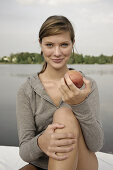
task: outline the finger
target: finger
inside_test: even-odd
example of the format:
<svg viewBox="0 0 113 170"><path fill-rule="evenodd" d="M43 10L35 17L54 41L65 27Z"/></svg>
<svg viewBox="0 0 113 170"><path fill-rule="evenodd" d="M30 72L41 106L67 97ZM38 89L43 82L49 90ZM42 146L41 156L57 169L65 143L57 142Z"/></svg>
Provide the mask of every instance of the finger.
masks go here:
<svg viewBox="0 0 113 170"><path fill-rule="evenodd" d="M90 80L88 80L84 77L83 76L83 80L85 84L85 89L83 90L88 91L89 94L91 90L91 84Z"/></svg>
<svg viewBox="0 0 113 170"><path fill-rule="evenodd" d="M54 136L54 138L58 140L63 139L75 139L75 135L72 133L55 133Z"/></svg>
<svg viewBox="0 0 113 170"><path fill-rule="evenodd" d="M65 86L65 89L69 90L69 86L68 88L67 84L65 80L65 77L61 79L61 88L64 88Z"/></svg>
<svg viewBox="0 0 113 170"><path fill-rule="evenodd" d="M77 139L63 139L55 141L55 145L58 146L62 147L60 146L66 146L74 144L77 142Z"/></svg>
<svg viewBox="0 0 113 170"><path fill-rule="evenodd" d="M83 76L83 80L85 84L85 87L86 85L89 89L91 87L91 83L90 80L89 80L84 77Z"/></svg>
<svg viewBox="0 0 113 170"><path fill-rule="evenodd" d="M70 152L75 148L73 144L72 146L66 147L59 147L53 148L52 147L51 152L62 153L66 153Z"/></svg>
<svg viewBox="0 0 113 170"><path fill-rule="evenodd" d="M61 97L63 101L66 101L67 97L68 99L68 94L70 91L66 84L65 83L63 78L61 81L61 83L59 88L60 94L61 92Z"/></svg>
<svg viewBox="0 0 113 170"><path fill-rule="evenodd" d="M65 79L61 80L61 84L60 91L62 96L61 96L63 101L65 102L69 100L71 96L72 98L73 95L73 91L70 90L68 86L68 85L65 84L64 80Z"/></svg>
<svg viewBox="0 0 113 170"><path fill-rule="evenodd" d="M65 94L66 94L70 92L70 90L66 83L65 82L64 78L61 79L61 84L60 88L64 95Z"/></svg>
<svg viewBox="0 0 113 170"><path fill-rule="evenodd" d="M52 158L60 161L63 160L67 159L67 158L70 156L66 154L64 155L57 155L54 153L50 155L51 158L52 156Z"/></svg>
<svg viewBox="0 0 113 170"><path fill-rule="evenodd" d="M63 102L64 101L65 102L68 97L67 98L67 94L61 87L59 90L61 94L61 98Z"/></svg>
<svg viewBox="0 0 113 170"><path fill-rule="evenodd" d="M60 128L59 129L65 128L64 127L65 125L58 123L51 123L53 124L49 125L49 128L53 130Z"/></svg>
<svg viewBox="0 0 113 170"><path fill-rule="evenodd" d="M60 85L59 90L60 91L62 96L65 98L66 94L66 93L63 88L63 85Z"/></svg>

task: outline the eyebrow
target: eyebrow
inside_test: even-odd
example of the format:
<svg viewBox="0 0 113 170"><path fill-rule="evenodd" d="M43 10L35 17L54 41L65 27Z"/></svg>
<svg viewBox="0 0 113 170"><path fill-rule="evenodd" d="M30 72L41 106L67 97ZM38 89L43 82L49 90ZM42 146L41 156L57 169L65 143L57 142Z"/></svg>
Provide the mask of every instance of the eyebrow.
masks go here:
<svg viewBox="0 0 113 170"><path fill-rule="evenodd" d="M63 41L60 43L70 43L70 41L69 41L65 40L67 41ZM54 44L54 42L48 41L44 42L45 43L50 43Z"/></svg>

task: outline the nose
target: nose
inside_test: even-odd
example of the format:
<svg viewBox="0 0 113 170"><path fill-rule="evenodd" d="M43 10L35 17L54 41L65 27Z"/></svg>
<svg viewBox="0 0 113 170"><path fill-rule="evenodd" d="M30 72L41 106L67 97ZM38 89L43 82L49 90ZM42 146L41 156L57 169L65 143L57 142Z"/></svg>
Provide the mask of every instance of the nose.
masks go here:
<svg viewBox="0 0 113 170"><path fill-rule="evenodd" d="M61 50L59 46L57 46L56 48L55 46L54 52L54 56L58 57L61 56Z"/></svg>

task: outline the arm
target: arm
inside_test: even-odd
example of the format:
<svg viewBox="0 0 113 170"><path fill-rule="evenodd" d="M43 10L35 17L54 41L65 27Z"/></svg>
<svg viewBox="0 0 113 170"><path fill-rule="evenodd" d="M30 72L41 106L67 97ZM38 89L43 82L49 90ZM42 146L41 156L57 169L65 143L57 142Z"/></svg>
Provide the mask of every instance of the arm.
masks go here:
<svg viewBox="0 0 113 170"><path fill-rule="evenodd" d="M57 160L62 160L67 159L67 157L66 153L70 152L74 148L69 144L73 143L71 144L75 143L75 139L73 142L73 138L75 138L73 134L69 134L65 133L61 134L60 135L55 133L55 129L59 129L64 128L64 125L59 124L57 123L53 123L49 125L48 126L43 132L36 136L36 130L34 116L30 102L32 99L32 90L28 83L25 83L19 90L17 96L17 108L16 106L17 112L17 123L18 127L19 143L19 151L21 158L25 161L29 163L34 161L45 154ZM57 152L62 152L66 154L64 155L58 155L54 154ZM64 142L66 146L67 144L67 148L64 148ZM61 145L59 148L59 144L61 143ZM69 143L69 139L70 141L72 143Z"/></svg>
<svg viewBox="0 0 113 170"><path fill-rule="evenodd" d="M19 153L21 157L24 161L29 162L36 160L42 153L42 152L39 147L37 141L38 137L40 134L36 136L36 130L34 117L32 111L30 104L29 98L25 93L25 88L30 88L28 84L29 83L24 83L26 84L22 85L18 92L17 97L16 109L17 119L18 132L19 140Z"/></svg>
<svg viewBox="0 0 113 170"><path fill-rule="evenodd" d="M98 151L102 148L103 144L103 140L104 136L102 129L102 126L100 120L100 111L99 98L98 89L95 81L93 80L89 80L92 81L91 86L91 91L87 98L81 103L77 105L72 106L72 109L75 114L77 119L79 120L83 134L86 144L89 149L94 152Z"/></svg>
<svg viewBox="0 0 113 170"><path fill-rule="evenodd" d="M81 129L83 133L84 138L87 146L91 151L95 152L101 149L103 145L103 134L102 127L100 121L100 113L99 96L97 86L95 81L87 77L88 78L84 78L84 86L82 89L78 89L69 78L68 74L65 75L65 81L62 77L61 81L61 85L59 89L62 95L62 100L71 106L72 109L80 123ZM65 82L66 80L66 84Z"/></svg>

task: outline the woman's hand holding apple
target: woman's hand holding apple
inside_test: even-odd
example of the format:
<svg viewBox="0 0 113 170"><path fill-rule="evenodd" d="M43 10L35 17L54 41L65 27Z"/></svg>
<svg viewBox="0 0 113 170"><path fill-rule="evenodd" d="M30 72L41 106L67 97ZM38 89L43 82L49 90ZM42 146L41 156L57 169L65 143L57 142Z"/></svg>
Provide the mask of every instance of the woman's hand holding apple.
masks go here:
<svg viewBox="0 0 113 170"><path fill-rule="evenodd" d="M82 89L77 88L75 84L72 82L74 81L70 75L68 74L72 71L74 71L72 70L70 71L69 71L65 74L64 78L61 79L60 85L59 89L61 93L62 100L68 104L73 105L79 104L85 100L85 99L89 94L91 90L91 86L90 81L86 79L83 76L83 82L85 85L86 86ZM78 80L80 79L76 79L75 82ZM81 87L82 83L81 82L81 85L79 84ZM74 75L74 72L73 73Z"/></svg>

